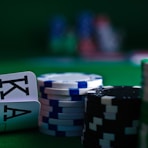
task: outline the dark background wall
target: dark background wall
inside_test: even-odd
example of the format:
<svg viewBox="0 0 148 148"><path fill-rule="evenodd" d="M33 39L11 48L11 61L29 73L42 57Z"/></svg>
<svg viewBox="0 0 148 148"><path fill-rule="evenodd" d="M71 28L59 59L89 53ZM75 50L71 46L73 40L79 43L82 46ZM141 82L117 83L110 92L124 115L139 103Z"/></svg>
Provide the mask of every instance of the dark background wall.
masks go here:
<svg viewBox="0 0 148 148"><path fill-rule="evenodd" d="M114 25L120 29L125 32L124 44L123 45L124 50L128 50L136 48L148 48L148 1L136 0L91 0L47 0L49 1L41 0L29 0L31 1L25 0L7 0L3 1L0 1L0 58L7 58L7 56L14 57L21 57L30 56L43 55L47 54L47 39L48 21L52 15L61 13L67 17L69 21L69 24L73 24L77 15L78 15L80 11L85 10L91 10L96 14L100 13L104 13L108 14L112 21Z"/></svg>

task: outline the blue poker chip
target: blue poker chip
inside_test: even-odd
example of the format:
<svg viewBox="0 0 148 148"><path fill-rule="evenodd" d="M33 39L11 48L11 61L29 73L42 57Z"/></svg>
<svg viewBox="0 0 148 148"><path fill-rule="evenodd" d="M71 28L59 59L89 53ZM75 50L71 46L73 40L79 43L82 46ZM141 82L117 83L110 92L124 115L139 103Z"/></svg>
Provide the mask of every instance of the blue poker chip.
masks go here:
<svg viewBox="0 0 148 148"><path fill-rule="evenodd" d="M66 21L65 17L63 16L59 16L61 15L57 16L53 16L55 17L51 18L50 23L50 28L49 32L51 40L52 39L62 37L65 33L67 24Z"/></svg>
<svg viewBox="0 0 148 148"><path fill-rule="evenodd" d="M38 77L37 78L38 86L42 86L46 87L62 89L77 88L96 88L103 84L103 80L102 76L96 74L92 74L80 73L74 72L72 73L68 72L66 73L51 73L43 74Z"/></svg>
<svg viewBox="0 0 148 148"><path fill-rule="evenodd" d="M78 17L77 22L77 26L78 34L80 38L84 38L91 37L94 27L93 24L94 18L92 13L90 12L82 12Z"/></svg>

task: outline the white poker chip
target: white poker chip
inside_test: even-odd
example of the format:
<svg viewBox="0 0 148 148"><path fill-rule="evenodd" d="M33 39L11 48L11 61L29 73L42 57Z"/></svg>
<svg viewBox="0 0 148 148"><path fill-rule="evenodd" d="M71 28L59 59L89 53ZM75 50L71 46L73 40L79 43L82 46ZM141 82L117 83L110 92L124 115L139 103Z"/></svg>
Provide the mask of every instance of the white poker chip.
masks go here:
<svg viewBox="0 0 148 148"><path fill-rule="evenodd" d="M85 104L85 102L83 101L69 101L65 100L67 101L59 100L51 100L50 98L50 100L42 98L39 99L39 100L41 104L44 104L49 106L64 107L82 107L83 108Z"/></svg>
<svg viewBox="0 0 148 148"><path fill-rule="evenodd" d="M95 88L101 85L102 85L103 81L102 76L95 74L78 73L76 72L70 73L71 72L67 73L52 73L40 75L41 76L37 77L38 86L41 86L55 88L60 88L64 89L73 88Z"/></svg>
<svg viewBox="0 0 148 148"><path fill-rule="evenodd" d="M46 121L43 120L43 118L46 113L43 113L47 111L43 111L41 115L40 113L39 120L40 125L39 123L40 126L41 124L42 123L47 123L57 125L61 125L70 126L68 125L73 126L79 125L83 126L84 122L84 119L61 119L49 118L48 117Z"/></svg>
<svg viewBox="0 0 148 148"><path fill-rule="evenodd" d="M69 95L67 96L80 95L86 95L88 91L92 89L93 88L83 88L79 89L81 88L76 88L62 89L57 88L43 87L39 87L39 92L42 93L54 95L63 95L65 96Z"/></svg>
<svg viewBox="0 0 148 148"><path fill-rule="evenodd" d="M50 118L48 121L49 124L61 125L70 126L68 125L72 126L79 125L83 125L84 121L83 119L67 120L63 120Z"/></svg>
<svg viewBox="0 0 148 148"><path fill-rule="evenodd" d="M83 126L78 125L80 126L75 126L71 125L73 126L69 125L70 126L62 125L48 124L50 123L46 124L48 123L41 123L43 124L39 127L41 128L42 126L42 129L50 130L61 131L65 132L66 131L72 131L70 132L77 131L82 131Z"/></svg>
<svg viewBox="0 0 148 148"><path fill-rule="evenodd" d="M82 119L84 119L84 113L57 113L45 111L41 113L44 113L40 116L42 116L42 121L43 123L45 119L45 121L45 122L49 122L47 121L46 120L47 120L51 119L50 118L66 120Z"/></svg>
<svg viewBox="0 0 148 148"><path fill-rule="evenodd" d="M60 113L83 113L84 112L84 108L78 107L58 107L52 106L41 104L41 111L55 112Z"/></svg>
<svg viewBox="0 0 148 148"><path fill-rule="evenodd" d="M41 104L41 110L40 108L41 111L39 112L45 111L52 112L53 110L53 108L47 105L43 104Z"/></svg>
<svg viewBox="0 0 148 148"><path fill-rule="evenodd" d="M66 137L70 137L81 136L82 132L83 131L78 130L80 131L74 131L70 132L72 131L61 132L53 130L48 130L41 127L39 127L39 131L44 134L52 136Z"/></svg>
<svg viewBox="0 0 148 148"><path fill-rule="evenodd" d="M59 100L63 101L61 100L65 101L63 100L68 101L84 101L86 99L86 95L75 95L71 96L67 95L59 95L49 94L41 93L40 96L40 98L48 99L53 100Z"/></svg>

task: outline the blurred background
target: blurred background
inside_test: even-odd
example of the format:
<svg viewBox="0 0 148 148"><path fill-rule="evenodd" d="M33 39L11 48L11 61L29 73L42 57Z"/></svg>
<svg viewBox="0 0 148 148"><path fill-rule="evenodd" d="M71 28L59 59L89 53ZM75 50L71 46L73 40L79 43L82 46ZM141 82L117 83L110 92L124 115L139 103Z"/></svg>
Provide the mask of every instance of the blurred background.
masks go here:
<svg viewBox="0 0 148 148"><path fill-rule="evenodd" d="M123 55L128 55L135 51L142 52L147 52L148 46L148 16L147 18L148 11L147 7L148 3L147 1L129 0L116 0L110 1L105 0L101 1L95 0L76 0L72 1L66 0L52 0L48 1L32 0L28 1L8 0L6 1L0 1L0 6L0 58L4 59L32 57L38 57L42 56L51 57L58 56L63 57L80 57L94 59L92 58L98 59L112 54L114 58L122 58Z"/></svg>

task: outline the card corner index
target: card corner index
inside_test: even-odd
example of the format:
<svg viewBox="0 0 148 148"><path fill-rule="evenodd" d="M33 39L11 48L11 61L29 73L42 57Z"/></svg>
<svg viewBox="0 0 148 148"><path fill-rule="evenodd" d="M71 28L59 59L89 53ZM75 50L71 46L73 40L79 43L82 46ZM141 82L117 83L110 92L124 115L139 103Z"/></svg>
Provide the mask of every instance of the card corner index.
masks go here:
<svg viewBox="0 0 148 148"><path fill-rule="evenodd" d="M2 103L0 104L1 110L0 110L2 115L0 121L1 121L0 128L0 132L5 131L5 132L8 131L17 130L27 128L33 128L37 126L39 113L40 109L40 104L36 101L26 101L22 102L10 102Z"/></svg>
<svg viewBox="0 0 148 148"><path fill-rule="evenodd" d="M38 97L37 88L37 78L35 74L31 71L23 71L25 72L20 72L5 74L0 75L0 98L3 100L9 99L10 100L16 98L14 99L19 99L21 97L32 98L36 98Z"/></svg>

